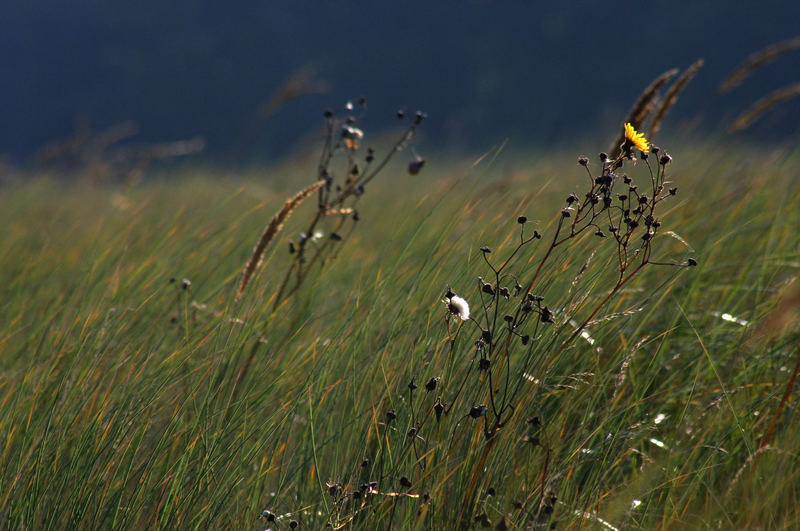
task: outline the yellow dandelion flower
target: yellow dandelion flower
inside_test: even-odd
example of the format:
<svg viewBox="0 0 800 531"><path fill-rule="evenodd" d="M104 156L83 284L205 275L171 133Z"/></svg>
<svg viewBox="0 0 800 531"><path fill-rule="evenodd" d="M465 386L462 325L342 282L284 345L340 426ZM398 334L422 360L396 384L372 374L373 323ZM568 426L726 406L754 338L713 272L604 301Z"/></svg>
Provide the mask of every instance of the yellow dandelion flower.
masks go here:
<svg viewBox="0 0 800 531"><path fill-rule="evenodd" d="M645 137L643 133L637 132L633 126L629 123L625 123L624 127L625 131L625 137L627 141L637 148L643 152L648 152L650 148L650 145L648 141Z"/></svg>

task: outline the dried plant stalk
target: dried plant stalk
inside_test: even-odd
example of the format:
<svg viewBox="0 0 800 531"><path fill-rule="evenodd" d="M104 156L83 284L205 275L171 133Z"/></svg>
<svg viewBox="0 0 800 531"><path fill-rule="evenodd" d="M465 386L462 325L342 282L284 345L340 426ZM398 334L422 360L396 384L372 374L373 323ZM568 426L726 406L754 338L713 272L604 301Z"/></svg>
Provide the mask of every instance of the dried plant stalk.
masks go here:
<svg viewBox="0 0 800 531"><path fill-rule="evenodd" d="M661 87L676 75L680 71L677 69L672 69L663 73L652 82L641 94L629 112L623 123L630 123L637 130L641 129L643 123L653 110L657 94ZM617 157L620 152L620 147L623 143L625 139L624 130L621 130L620 134L615 140L611 147L610 151L612 159Z"/></svg>
<svg viewBox="0 0 800 531"><path fill-rule="evenodd" d="M734 123L727 129L728 133L732 133L746 128L753 122L764 114L768 110L772 107L794 96L800 95L800 82L788 86L777 90L756 102L744 112L738 116Z"/></svg>
<svg viewBox="0 0 800 531"><path fill-rule="evenodd" d="M739 85L752 71L759 67L771 62L784 53L793 49L800 48L800 36L798 36L769 46L759 51L752 54L723 81L718 88L718 93L722 94L727 92Z"/></svg>
<svg viewBox="0 0 800 531"><path fill-rule="evenodd" d="M704 59L699 59L689 67L676 81L668 90L657 111L651 123L649 130L650 141L653 138L660 128L661 123L669 110L672 108L677 101L679 95L704 64Z"/></svg>
<svg viewBox="0 0 800 531"><path fill-rule="evenodd" d="M283 206L273 217L270 221L254 249L253 253L244 270L243 277L238 292L237 296L241 295L253 273L260 263L262 257L265 250L268 245L281 230L286 219L290 216L294 209L314 192L320 188L325 184L325 180L321 180L303 189L294 196L288 199Z"/></svg>

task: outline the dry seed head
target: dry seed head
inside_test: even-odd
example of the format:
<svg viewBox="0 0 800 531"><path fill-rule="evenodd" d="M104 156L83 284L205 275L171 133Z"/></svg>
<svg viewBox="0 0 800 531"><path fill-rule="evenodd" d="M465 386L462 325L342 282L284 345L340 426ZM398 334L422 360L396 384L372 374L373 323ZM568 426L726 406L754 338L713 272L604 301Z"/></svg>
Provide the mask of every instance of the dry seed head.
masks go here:
<svg viewBox="0 0 800 531"><path fill-rule="evenodd" d="M266 248L282 228L283 224L300 203L325 184L324 180L315 183L303 189L294 196L288 199L283 206L273 217L270 221L255 247L252 255L245 268L238 292L239 297L245 288L250 278L259 264Z"/></svg>
<svg viewBox="0 0 800 531"><path fill-rule="evenodd" d="M442 405L442 403L440 398L436 398L438 399L434 405L434 411L436 415L437 421L439 421L443 412L445 408L443 403Z"/></svg>
<svg viewBox="0 0 800 531"><path fill-rule="evenodd" d="M655 79L641 94L629 112L627 117L624 122L630 123L635 127L641 127L648 118L654 107L658 96L658 92L664 84L665 84L678 73L678 69L672 69L665 72ZM612 159L616 159L620 152L620 147L623 143L625 139L624 132L617 137L612 145L611 152Z"/></svg>
<svg viewBox="0 0 800 531"><path fill-rule="evenodd" d="M484 405L478 405L474 406L470 409L469 416L475 419L487 415L487 407Z"/></svg>
<svg viewBox="0 0 800 531"><path fill-rule="evenodd" d="M718 93L725 93L738 85L755 69L774 60L779 56L786 52L796 48L800 48L800 36L799 36L769 46L749 56L745 62L734 70L726 80L718 87Z"/></svg>
<svg viewBox="0 0 800 531"><path fill-rule="evenodd" d="M429 392L435 390L438 383L440 379L441 378L437 376L432 378L427 382L425 386L427 391Z"/></svg>
<svg viewBox="0 0 800 531"><path fill-rule="evenodd" d="M425 164L426 160L421 158L415 158L408 163L408 173L412 175L417 175L421 170Z"/></svg>
<svg viewBox="0 0 800 531"><path fill-rule="evenodd" d="M700 69L704 63L703 59L699 59L689 67L668 90L653 119L650 126L649 131L651 138L659 131L661 123L667 113L677 101L679 95Z"/></svg>
<svg viewBox="0 0 800 531"><path fill-rule="evenodd" d="M448 310L451 314L456 315L463 321L469 319L470 313L469 305L466 300L448 291L448 295L444 300L444 302L447 306Z"/></svg>
<svg viewBox="0 0 800 531"><path fill-rule="evenodd" d="M729 134L746 128L752 123L759 118L768 110L774 106L790 98L800 95L800 82L798 82L777 90L773 92L751 105L748 109L738 116L734 123L726 130Z"/></svg>

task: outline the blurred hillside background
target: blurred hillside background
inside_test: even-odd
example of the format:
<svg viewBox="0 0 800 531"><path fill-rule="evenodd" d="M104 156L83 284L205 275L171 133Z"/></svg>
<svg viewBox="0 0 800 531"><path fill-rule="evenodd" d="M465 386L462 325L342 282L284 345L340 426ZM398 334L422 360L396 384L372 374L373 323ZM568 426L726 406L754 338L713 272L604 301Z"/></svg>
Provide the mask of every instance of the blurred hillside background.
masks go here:
<svg viewBox="0 0 800 531"><path fill-rule="evenodd" d="M699 56L707 61L665 124L665 137L685 129L719 133L753 101L800 78L800 51L790 52L723 97L716 93L717 84L752 51L799 34L800 1L728 2L691 1L614 3L586 0L563 2L431 2L415 0L400 3L280 1L275 2L151 1L0 1L0 101L3 105L0 150L13 163L31 162L42 147L87 127L96 132L128 120L137 126L136 142L163 142L199 137L205 140L204 158L228 164L268 161L282 156L321 124L321 110L364 95L370 109L363 123L371 130L388 126L396 108L423 109L430 115L424 130L426 148L446 150L481 149L509 138L511 148L553 144L616 128L632 102L653 78L670 67L686 68ZM800 101L792 100L773 110L740 137L761 143L792 135L800 122Z"/></svg>

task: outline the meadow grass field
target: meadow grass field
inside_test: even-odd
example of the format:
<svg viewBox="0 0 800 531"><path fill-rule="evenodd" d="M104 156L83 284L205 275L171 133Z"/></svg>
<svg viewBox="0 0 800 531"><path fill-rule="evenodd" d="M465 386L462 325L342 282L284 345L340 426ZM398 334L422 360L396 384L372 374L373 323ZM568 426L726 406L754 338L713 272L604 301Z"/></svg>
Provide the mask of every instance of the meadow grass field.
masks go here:
<svg viewBox="0 0 800 531"><path fill-rule="evenodd" d="M298 207L269 246L248 285L237 298L243 270L264 227L292 194L315 181L316 159L302 159L236 177L211 168L175 169L130 185L65 182L59 175L28 174L0 189L0 277L3 281L0 309L0 528L393 529L609 529L654 528L789 529L800 527L796 374L800 267L800 152L789 144L760 146L686 141L665 147L673 160L629 160L617 171L615 195L628 191L623 172L649 191L652 169L665 172L657 233L623 247L605 225L575 234L550 253L551 241L579 216L587 187L597 190L577 156L598 176L603 165L589 147L512 154L495 147L483 156L430 158L418 174L408 175L404 160L393 160L359 199L357 223L331 240L329 224L306 244L328 250L289 297L277 296L285 273L297 255L288 251L316 209L314 196ZM647 265L619 283L621 258L633 269L647 252ZM469 303L471 315L466 317L455 296Z"/></svg>

